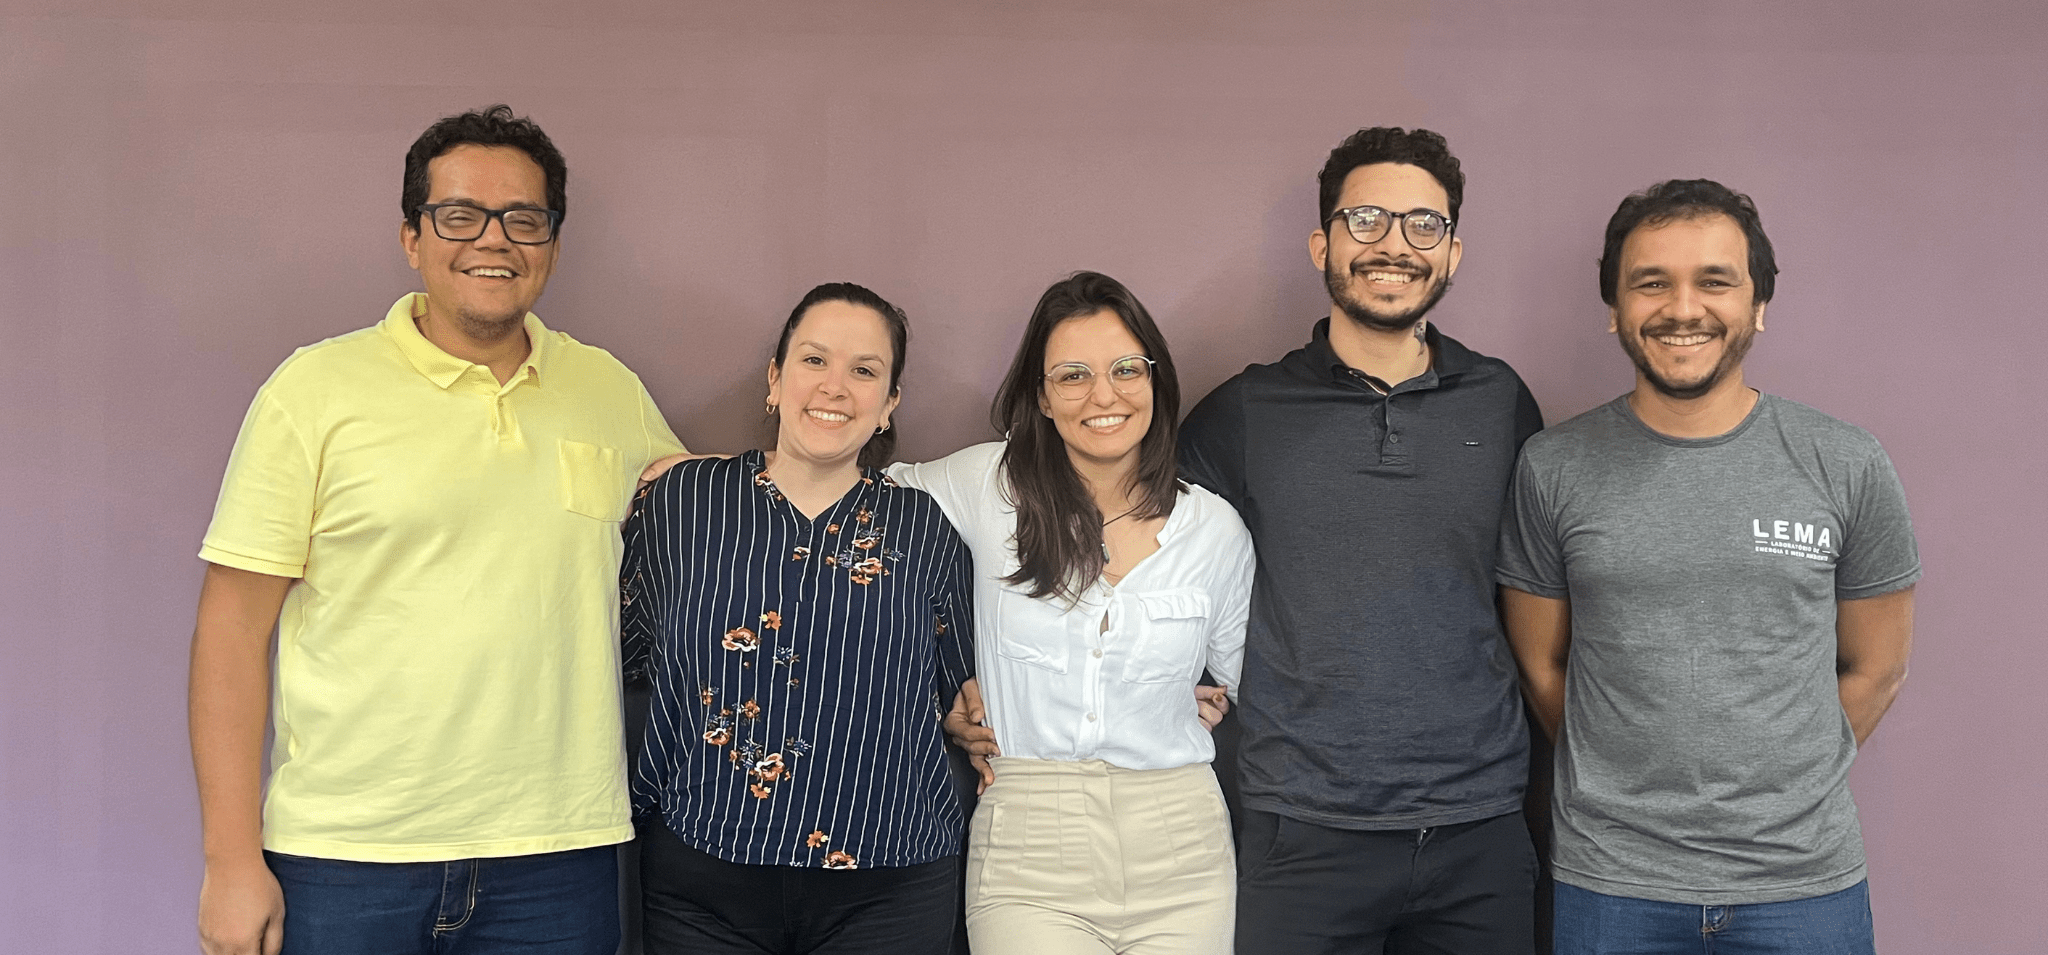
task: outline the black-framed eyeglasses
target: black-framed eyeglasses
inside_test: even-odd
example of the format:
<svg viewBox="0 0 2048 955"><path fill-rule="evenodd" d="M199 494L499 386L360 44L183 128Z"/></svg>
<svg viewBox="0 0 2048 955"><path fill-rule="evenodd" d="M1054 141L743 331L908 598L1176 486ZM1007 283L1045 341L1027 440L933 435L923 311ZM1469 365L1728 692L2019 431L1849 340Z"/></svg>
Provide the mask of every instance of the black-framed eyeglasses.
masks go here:
<svg viewBox="0 0 2048 955"><path fill-rule="evenodd" d="M1097 373L1086 363L1072 362L1058 365L1043 376L1052 385L1055 392L1064 399L1077 400L1084 398L1092 392ZM1154 364L1153 360L1140 354L1117 359L1109 365L1108 378L1114 390L1123 394L1135 394L1148 387Z"/></svg>
<svg viewBox="0 0 2048 955"><path fill-rule="evenodd" d="M428 216L437 235L444 240L462 242L473 241L483 236L491 219L498 219L507 239L513 243L531 245L545 244L553 240L562 213L555 210L526 207L488 209L466 203L438 203L419 206L420 212Z"/></svg>
<svg viewBox="0 0 2048 955"><path fill-rule="evenodd" d="M1402 233L1407 242L1417 251L1426 251L1439 245L1453 230L1454 223L1442 214L1426 209L1416 209L1398 214L1371 204L1335 210L1325 222L1342 217L1352 237L1361 244L1372 244L1386 236L1397 218L1402 222Z"/></svg>

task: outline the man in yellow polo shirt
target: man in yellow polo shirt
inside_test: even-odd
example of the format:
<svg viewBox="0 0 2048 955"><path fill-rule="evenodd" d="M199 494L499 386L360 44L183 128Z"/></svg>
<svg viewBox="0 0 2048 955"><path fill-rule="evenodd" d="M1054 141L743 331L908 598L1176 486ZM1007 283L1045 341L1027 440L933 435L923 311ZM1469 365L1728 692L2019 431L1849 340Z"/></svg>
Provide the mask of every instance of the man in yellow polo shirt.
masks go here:
<svg viewBox="0 0 2048 955"><path fill-rule="evenodd" d="M416 141L406 159L400 243L427 290L401 297L379 324L297 350L257 393L234 449L201 557L208 562L193 645L190 716L207 860L198 923L209 955L476 952L612 955L619 941L615 847L630 838L615 633L620 522L641 466L681 447L637 378L607 353L549 329L531 313L556 259L565 195L564 160L539 127L501 106L442 119ZM274 729L268 793L260 785L266 714Z"/></svg>

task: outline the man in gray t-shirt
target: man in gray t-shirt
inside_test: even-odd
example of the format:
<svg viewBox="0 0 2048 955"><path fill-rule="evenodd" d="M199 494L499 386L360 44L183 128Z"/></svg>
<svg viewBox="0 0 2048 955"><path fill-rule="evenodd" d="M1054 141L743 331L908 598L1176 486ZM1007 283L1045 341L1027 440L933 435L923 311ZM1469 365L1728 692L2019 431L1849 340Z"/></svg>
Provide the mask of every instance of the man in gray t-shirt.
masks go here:
<svg viewBox="0 0 2048 955"><path fill-rule="evenodd" d="M1496 571L1508 630L1531 706L1558 743L1555 800L1556 952L1577 955L1713 938L1746 951L1874 952L1862 842L1846 779L1857 748L1879 721L1904 677L1919 564L1903 493L1887 455L1867 432L1814 410L1746 387L1740 363L1761 323L1777 270L1752 203L1715 182L1669 181L1626 200L1610 222L1600 275L1612 326L1639 371L1633 392L1529 439L1517 468Z"/></svg>

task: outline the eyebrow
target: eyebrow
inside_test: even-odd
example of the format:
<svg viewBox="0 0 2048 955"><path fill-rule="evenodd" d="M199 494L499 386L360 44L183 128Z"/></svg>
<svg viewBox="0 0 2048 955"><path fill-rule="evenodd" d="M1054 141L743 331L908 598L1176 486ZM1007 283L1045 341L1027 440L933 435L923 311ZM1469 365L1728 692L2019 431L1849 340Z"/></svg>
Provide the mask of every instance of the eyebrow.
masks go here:
<svg viewBox="0 0 2048 955"><path fill-rule="evenodd" d="M437 203L428 204L451 205L459 205L488 210L489 208L476 200L463 196L446 197ZM517 209L527 209L546 210L546 205L522 201L518 201L502 207L506 210Z"/></svg>
<svg viewBox="0 0 2048 955"><path fill-rule="evenodd" d="M1631 283L1648 278L1669 276L1670 272L1662 266L1651 265L1638 267L1629 271L1625 280ZM1740 277L1740 272L1732 266L1721 264L1710 264L1699 268L1695 274L1711 276Z"/></svg>
<svg viewBox="0 0 2048 955"><path fill-rule="evenodd" d="M808 340L801 340L795 344L800 348L807 347L819 352L830 353L830 349L819 343ZM850 357L852 361L871 361L887 363L883 355L871 354L857 354Z"/></svg>

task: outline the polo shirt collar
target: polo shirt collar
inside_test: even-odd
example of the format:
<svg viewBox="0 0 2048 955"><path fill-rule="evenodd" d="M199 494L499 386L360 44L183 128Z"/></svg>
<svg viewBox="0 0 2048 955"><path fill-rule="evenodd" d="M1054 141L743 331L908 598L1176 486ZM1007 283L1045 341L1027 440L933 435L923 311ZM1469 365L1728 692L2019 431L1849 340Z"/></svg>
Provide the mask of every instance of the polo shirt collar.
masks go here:
<svg viewBox="0 0 2048 955"><path fill-rule="evenodd" d="M1454 339L1440 334L1436 324L1432 322L1425 325L1425 342L1432 349L1433 359L1430 368L1399 390L1412 390L1417 387L1431 387L1441 381L1470 371L1477 363L1477 355ZM1329 338L1330 318L1326 317L1315 324L1311 340L1304 348L1313 368L1325 369L1333 380L1350 379L1350 368L1334 351Z"/></svg>
<svg viewBox="0 0 2048 955"><path fill-rule="evenodd" d="M448 388L475 364L450 355L424 337L415 321L426 314L427 295L420 291L402 296L389 310L381 326L419 373L443 389ZM529 354L512 380L539 379L552 351L549 332L537 316L529 311L524 318L523 326L529 342Z"/></svg>

